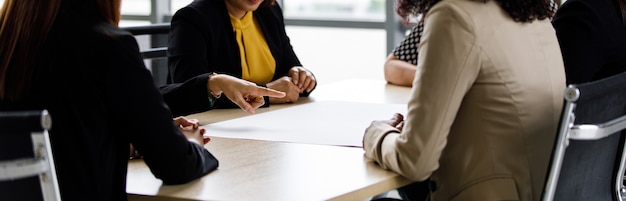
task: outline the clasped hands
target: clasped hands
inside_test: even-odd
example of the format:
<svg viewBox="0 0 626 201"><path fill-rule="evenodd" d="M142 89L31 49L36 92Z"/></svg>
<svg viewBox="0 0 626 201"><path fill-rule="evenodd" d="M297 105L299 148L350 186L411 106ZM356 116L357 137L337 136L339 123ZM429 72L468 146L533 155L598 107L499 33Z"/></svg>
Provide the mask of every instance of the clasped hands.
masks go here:
<svg viewBox="0 0 626 201"><path fill-rule="evenodd" d="M270 97L270 103L278 104L287 103L292 103L297 101L300 96L300 94L305 92L309 93L316 86L316 82L315 78L311 72L306 69L302 67L297 66L291 68L287 76L282 77L267 84L268 88L276 90L285 92L287 94L283 97Z"/></svg>
<svg viewBox="0 0 626 201"><path fill-rule="evenodd" d="M208 136L205 136L206 130L203 128L199 128L199 124L197 119L189 119L182 117L177 117L173 119L173 123L177 126L186 139L191 142L196 143L200 145L204 145L211 140ZM134 147L131 142L129 152L129 158L134 159L143 158L142 154Z"/></svg>

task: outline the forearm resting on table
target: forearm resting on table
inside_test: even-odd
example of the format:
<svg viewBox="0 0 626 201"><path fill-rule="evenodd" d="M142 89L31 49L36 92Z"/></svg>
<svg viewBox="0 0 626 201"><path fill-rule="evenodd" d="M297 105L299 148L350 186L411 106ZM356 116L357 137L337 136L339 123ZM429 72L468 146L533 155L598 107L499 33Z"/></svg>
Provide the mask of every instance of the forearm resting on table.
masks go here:
<svg viewBox="0 0 626 201"><path fill-rule="evenodd" d="M384 72L386 81L392 84L403 86L412 86L412 83L415 76L417 66L410 63L396 58L392 55L387 60L384 65Z"/></svg>

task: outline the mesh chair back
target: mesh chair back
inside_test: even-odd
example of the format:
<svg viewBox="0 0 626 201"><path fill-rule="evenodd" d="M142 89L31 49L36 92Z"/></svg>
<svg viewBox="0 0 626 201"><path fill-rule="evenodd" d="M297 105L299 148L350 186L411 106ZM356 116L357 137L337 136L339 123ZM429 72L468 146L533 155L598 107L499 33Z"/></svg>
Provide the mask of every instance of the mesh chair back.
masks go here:
<svg viewBox="0 0 626 201"><path fill-rule="evenodd" d="M626 126L624 117L626 113L626 72L608 78L583 84L568 86L565 92L565 103L559 130L556 141L549 174L546 183L543 200L590 201L621 200L620 192L624 173L624 136L622 131Z"/></svg>

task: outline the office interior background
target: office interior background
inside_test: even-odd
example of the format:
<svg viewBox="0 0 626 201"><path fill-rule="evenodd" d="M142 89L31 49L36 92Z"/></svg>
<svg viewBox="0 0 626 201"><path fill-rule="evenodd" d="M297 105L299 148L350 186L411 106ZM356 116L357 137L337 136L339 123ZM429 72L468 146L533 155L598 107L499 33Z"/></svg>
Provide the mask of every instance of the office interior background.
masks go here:
<svg viewBox="0 0 626 201"><path fill-rule="evenodd" d="M314 72L320 85L348 79L378 79L383 80L383 69L384 60L395 45L399 44L410 25L403 26L394 10L395 0L277 0L284 12L287 33L291 40L292 46L304 66ZM172 15L179 9L193 1L191 0L122 0L122 20L119 27L137 26L162 23L169 23ZM151 47L150 36L137 36L141 50ZM146 60L147 67L152 70L152 65L162 65ZM0 0L1 5L6 0ZM162 70L167 68L158 68Z"/></svg>

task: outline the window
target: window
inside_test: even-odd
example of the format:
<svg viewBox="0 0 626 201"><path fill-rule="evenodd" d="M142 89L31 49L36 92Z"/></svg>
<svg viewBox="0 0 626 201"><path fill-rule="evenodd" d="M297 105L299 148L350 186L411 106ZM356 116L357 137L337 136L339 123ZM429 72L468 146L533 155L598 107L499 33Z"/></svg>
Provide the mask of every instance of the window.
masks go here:
<svg viewBox="0 0 626 201"><path fill-rule="evenodd" d="M150 15L151 11L151 1L149 0L125 0L121 1L121 11L122 15Z"/></svg>
<svg viewBox="0 0 626 201"><path fill-rule="evenodd" d="M283 4L281 5L284 11L285 18L298 19L338 20L347 21L368 21L385 22L385 0L283 0Z"/></svg>

